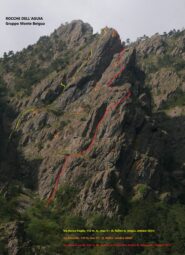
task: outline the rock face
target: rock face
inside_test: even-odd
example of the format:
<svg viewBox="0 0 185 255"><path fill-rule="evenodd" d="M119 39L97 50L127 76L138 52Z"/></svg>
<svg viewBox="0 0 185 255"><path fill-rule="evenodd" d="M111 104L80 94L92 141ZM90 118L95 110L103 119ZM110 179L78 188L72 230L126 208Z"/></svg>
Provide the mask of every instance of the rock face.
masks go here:
<svg viewBox="0 0 185 255"><path fill-rule="evenodd" d="M185 50L184 45L185 32L184 31L171 31L169 34L159 35L139 41L130 46L136 48L138 54L137 55L138 65L141 66L145 73L146 77L145 84L150 91L152 98L153 117L157 123L158 128L162 129L167 136L165 151L165 155L163 155L162 161L165 168L164 175L167 182L166 186L170 192L161 193L163 198L163 194L167 194L169 200L169 194L172 194L170 198L176 200L179 194L183 201L184 179L184 173L183 169L184 163L184 131L180 128L184 126L185 98L185 91L184 87L185 81L185 65L184 58ZM149 49L150 54L146 53ZM158 51L160 48L160 54Z"/></svg>
<svg viewBox="0 0 185 255"><path fill-rule="evenodd" d="M26 244L24 238L25 233L24 232L24 223L22 222L12 222L7 224L1 225L0 230L0 234L1 240L2 242L2 232L4 237L4 233L6 233L5 240L3 240L7 245L8 254L17 255L23 254L23 250L26 246Z"/></svg>
<svg viewBox="0 0 185 255"><path fill-rule="evenodd" d="M16 147L16 160L18 164L17 178L23 182L25 186L39 193L40 198L54 200L58 188L66 183L77 187L76 199L79 201L74 208L75 212L84 215L97 211L111 216L122 213L125 199L142 199L148 196L165 197L161 194L169 194L170 179L172 174L184 186L184 162L180 150L175 154L180 168L175 165L173 171L169 173L166 164L166 146L169 146L168 158L170 155L170 149L175 147L169 142L173 132L171 127L165 127L170 120L159 114L158 110L162 110L175 95L177 91L184 93L182 62L178 59L175 69L171 70L165 66L165 59L178 58L179 54L184 54L184 39L181 34L176 43L167 38L157 35L145 40L132 44L124 49L117 31L110 28L104 28L100 34L94 34L91 26L81 21L74 21L69 24L63 25L48 37L41 38L37 44L28 47L22 54L15 55L12 61L20 58L25 64L19 66L22 79L26 79L25 66L29 69L29 75L33 68L30 64L30 55L32 55L32 64L37 63L38 70L42 66L42 73L29 88L19 86L19 91L27 93L21 96L16 94L8 98L8 104L15 109L14 116L7 116L6 122L12 123L11 128L6 131L10 133L8 148ZM21 83L15 83L14 69L4 72L4 79L7 83L8 88L14 89ZM170 56L168 46L171 42L174 48ZM141 195L139 190L143 187L146 191ZM181 131L178 139L185 139ZM171 192L172 198L176 190L172 188ZM155 63L161 63L162 67L156 67ZM38 49L44 49L38 55ZM174 142L177 137L173 134Z"/></svg>
<svg viewBox="0 0 185 255"><path fill-rule="evenodd" d="M180 91L183 95L185 91L184 84L184 57L185 51L184 44L185 40L184 36L184 31L180 31L173 34L166 35L162 35L156 34L150 38L144 39L133 44L131 47L136 47L137 51L137 56L139 64L144 71L147 77L146 84L150 89L152 93L154 108L158 110L159 109L163 109L164 107L168 107L172 100L177 100L176 96Z"/></svg>
<svg viewBox="0 0 185 255"><path fill-rule="evenodd" d="M80 20L75 20L77 21L72 21L72 22L66 25L61 25L60 27L56 32L57 36L62 37L68 45L68 46L73 47L82 44L84 44L89 36L92 36L93 32L93 28L87 23L84 23Z"/></svg>
<svg viewBox="0 0 185 255"><path fill-rule="evenodd" d="M25 211L31 206L37 195L47 204L60 199L61 206L65 203L57 192L60 188L64 193L66 188L76 191L70 198L70 214L78 215L91 220L91 216L98 214L123 219L128 205L152 199L159 202L170 203L178 201L184 204L185 168L184 152L185 148L184 119L185 107L185 65L184 58L185 50L184 43L185 35L184 31L166 34L162 36L157 34L150 38L145 37L125 47L115 29L105 27L100 34L93 34L93 30L90 25L78 20L61 26L49 36L41 37L37 43L18 53L0 59L0 136L0 183L2 214L9 217L8 223L0 222L0 252L5 248L10 255L27 254L46 254L47 249L51 248L47 241L39 243L33 236L37 232L37 236L43 238L43 229L48 229L52 234L53 229L58 230L57 226L47 219L49 212L46 207L36 207L25 216ZM9 214L9 207L14 206L16 200L16 206L12 208L13 216ZM118 254L133 254L131 250L123 252ZM59 214L64 209L59 207ZM7 92L1 93L2 88ZM24 222L18 220L23 218ZM39 220L43 216L44 220Z"/></svg>
<svg viewBox="0 0 185 255"><path fill-rule="evenodd" d="M147 39L148 40L144 40L138 44L138 51L142 56L146 57L150 54L155 53L153 54L159 55L165 52L165 44L166 44L164 39L158 34L157 34L153 36L152 37Z"/></svg>

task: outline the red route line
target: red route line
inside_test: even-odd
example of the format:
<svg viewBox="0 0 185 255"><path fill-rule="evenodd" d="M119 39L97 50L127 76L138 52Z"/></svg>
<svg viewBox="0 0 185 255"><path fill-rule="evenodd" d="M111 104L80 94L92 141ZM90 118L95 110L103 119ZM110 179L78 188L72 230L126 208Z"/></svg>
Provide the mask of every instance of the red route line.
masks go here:
<svg viewBox="0 0 185 255"><path fill-rule="evenodd" d="M66 155L64 159L64 163L58 172L55 178L54 185L53 189L52 189L48 198L48 204L50 204L53 200L56 194L58 188L60 177L62 176L66 169L70 159L84 155L86 153L90 152L94 144L98 133L98 129L105 117L109 112L111 110L113 110L126 100L131 96L131 91L129 90L119 101L113 104L109 104L106 109L103 115L99 121L96 127L95 132L92 138L90 143L87 148L82 151L78 153L67 155ZM114 80L125 70L125 66L123 67L122 67L106 85L107 87L111 87ZM120 61L122 53L123 54L125 50L124 48L119 54L118 56L118 60Z"/></svg>

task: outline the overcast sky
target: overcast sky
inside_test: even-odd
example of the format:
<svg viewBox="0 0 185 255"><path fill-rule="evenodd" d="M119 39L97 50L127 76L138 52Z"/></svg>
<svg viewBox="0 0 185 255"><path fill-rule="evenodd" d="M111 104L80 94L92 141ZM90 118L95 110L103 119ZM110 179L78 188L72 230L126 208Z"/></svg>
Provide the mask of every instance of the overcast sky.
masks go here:
<svg viewBox="0 0 185 255"><path fill-rule="evenodd" d="M142 35L151 35L157 32L161 33L166 32L174 28L179 29L185 27L185 0L0 0L0 55L6 51L12 50L16 51L36 42L40 36L49 34L62 23L76 19L80 19L91 24L94 28L94 32L99 32L101 28L106 26L115 28L121 36L122 40L129 38L133 40ZM14 27L5 25L5 18L10 16L40 16L44 18L46 25L41 27L35 26L22 26Z"/></svg>

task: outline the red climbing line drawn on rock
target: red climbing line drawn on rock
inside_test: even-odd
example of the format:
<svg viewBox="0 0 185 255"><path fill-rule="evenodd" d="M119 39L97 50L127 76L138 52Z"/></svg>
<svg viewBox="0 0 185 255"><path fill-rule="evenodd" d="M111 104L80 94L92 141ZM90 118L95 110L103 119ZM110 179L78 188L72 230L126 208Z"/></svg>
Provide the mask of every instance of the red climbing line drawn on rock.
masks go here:
<svg viewBox="0 0 185 255"><path fill-rule="evenodd" d="M116 109L119 105L126 101L132 95L130 89L122 98L115 103L110 103L107 107L103 115L100 119L95 129L95 131L90 143L87 148L80 152L67 155L64 158L64 162L60 169L59 170L55 178L54 185L54 186L51 191L48 198L48 204L49 204L54 200L56 193L58 189L60 179L63 175L69 164L71 159L82 156L85 154L89 153L92 149L96 139L98 132L99 127L105 118L108 113L109 113L111 109L112 111ZM125 69L125 66L124 66L110 79L106 85L109 89L112 85L114 80L118 78L122 73ZM119 54L118 57L119 62L121 58L121 56L124 52L124 48Z"/></svg>

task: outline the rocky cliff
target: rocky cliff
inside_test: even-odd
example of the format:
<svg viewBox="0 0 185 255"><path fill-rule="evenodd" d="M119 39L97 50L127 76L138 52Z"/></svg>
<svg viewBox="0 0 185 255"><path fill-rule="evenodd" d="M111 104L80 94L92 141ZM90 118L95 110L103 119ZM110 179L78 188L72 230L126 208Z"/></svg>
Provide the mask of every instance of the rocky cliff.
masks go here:
<svg viewBox="0 0 185 255"><path fill-rule="evenodd" d="M67 187L73 187L76 191L66 198L72 202L72 207L67 207L72 214L87 218L94 214L106 215L111 218L116 216L122 219L128 209L128 203L149 200L184 203L184 187L185 183L184 166L185 137L184 132L184 88L184 72L185 36L184 31L161 36L157 35L150 38L145 38L126 46L121 41L118 33L113 29L105 27L100 34L94 34L91 26L81 21L74 21L60 27L49 36L40 38L37 43L15 54L11 52L1 59L1 101L4 109L1 115L1 163L0 167L1 175L0 183L3 196L8 198L10 187L14 187L18 190L16 211L21 215L33 202L36 195L52 207L56 200L60 202L61 211L67 205L58 191L64 192ZM17 249L10 254L19 254Z"/></svg>

